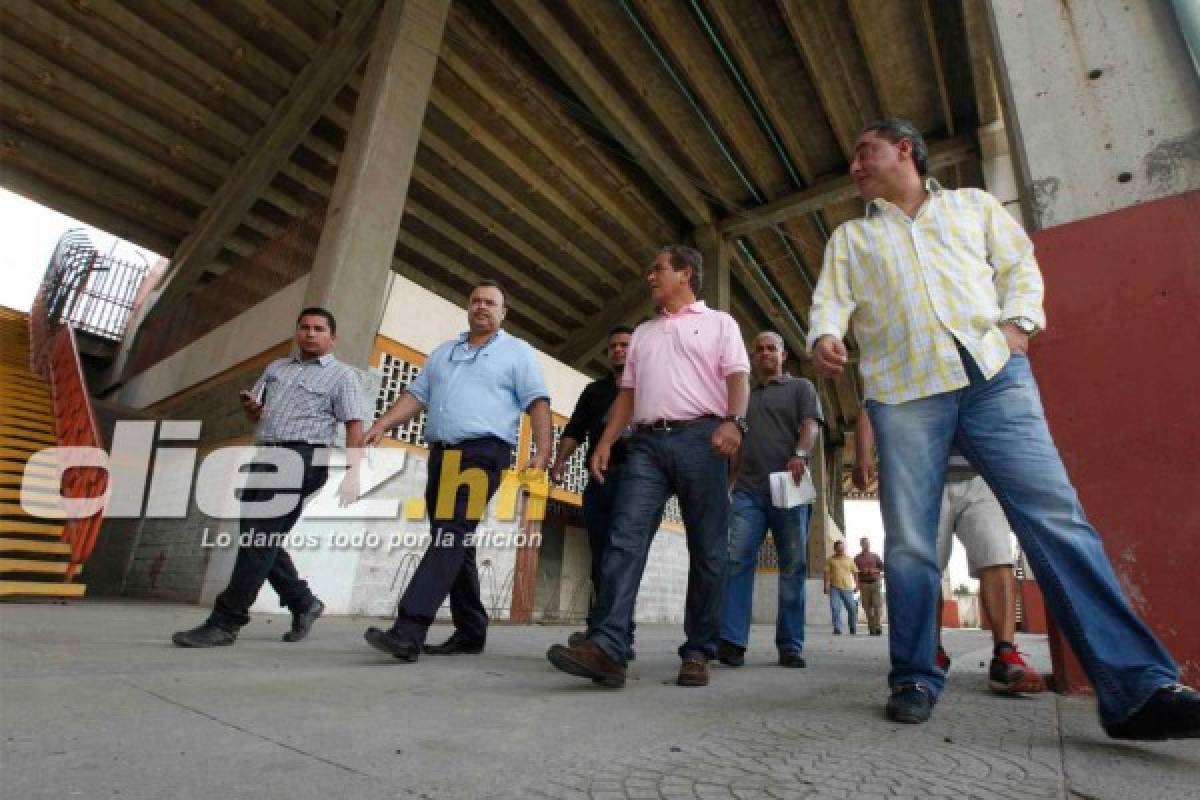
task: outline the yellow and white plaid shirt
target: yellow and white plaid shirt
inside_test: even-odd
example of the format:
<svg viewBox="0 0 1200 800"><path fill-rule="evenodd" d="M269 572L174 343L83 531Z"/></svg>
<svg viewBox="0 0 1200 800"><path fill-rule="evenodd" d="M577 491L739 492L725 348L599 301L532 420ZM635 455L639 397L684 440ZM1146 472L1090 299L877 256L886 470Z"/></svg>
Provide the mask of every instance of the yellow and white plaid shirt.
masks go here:
<svg viewBox="0 0 1200 800"><path fill-rule="evenodd" d="M877 199L868 204L865 216L840 225L828 243L810 314L809 349L824 334L842 338L853 322L866 398L893 405L965 387L970 382L956 347L961 343L989 380L1005 365L1011 353L997 324L1006 319L1023 316L1044 329L1043 284L1031 242L1025 232L994 197L979 189L944 190L932 178L925 183L930 195L913 219L887 200Z"/></svg>

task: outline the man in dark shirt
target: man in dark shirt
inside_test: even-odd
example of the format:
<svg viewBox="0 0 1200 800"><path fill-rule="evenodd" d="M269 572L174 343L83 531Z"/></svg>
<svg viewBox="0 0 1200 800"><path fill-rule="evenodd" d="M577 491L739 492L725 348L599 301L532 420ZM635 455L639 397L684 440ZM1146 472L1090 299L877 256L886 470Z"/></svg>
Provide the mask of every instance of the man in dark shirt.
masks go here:
<svg viewBox="0 0 1200 800"><path fill-rule="evenodd" d="M772 532L779 558L776 642L781 666L804 667L806 553L811 504L801 504L787 509L772 505L770 473L788 471L797 485L804 478L822 417L816 390L811 382L782 372L787 355L781 336L770 331L759 334L753 344L752 366L757 384L751 391L747 415L748 432L743 442L733 494L729 538L730 563L727 571L718 650L718 660L729 666L742 666L748 640L752 609L753 587L759 552L769 527Z"/></svg>
<svg viewBox="0 0 1200 800"><path fill-rule="evenodd" d="M617 382L624 370L625 360L633 329L627 326L618 326L609 331L607 351L611 372L603 378L590 383L580 395L573 413L561 437L551 475L554 482L561 483L565 475L567 462L575 451L586 440L590 448L598 442L608 420L609 410L617 394ZM611 513L620 478L620 465L624 457L624 442L618 442L612 449L608 479L602 483L589 479L583 493L583 513L591 554L591 576L594 599L599 583L599 571L604 552L608 545ZM580 644L586 637L586 633L576 631L568 640L571 647ZM632 641L633 625L631 621L629 658L633 658ZM586 624L591 627L591 600Z"/></svg>

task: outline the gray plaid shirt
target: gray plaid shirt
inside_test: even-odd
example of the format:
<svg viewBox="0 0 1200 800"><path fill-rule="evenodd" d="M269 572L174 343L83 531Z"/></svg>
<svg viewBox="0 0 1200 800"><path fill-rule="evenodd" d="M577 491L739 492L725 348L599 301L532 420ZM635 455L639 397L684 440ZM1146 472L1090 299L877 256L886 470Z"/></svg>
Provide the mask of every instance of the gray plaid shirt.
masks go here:
<svg viewBox="0 0 1200 800"><path fill-rule="evenodd" d="M316 359L305 361L296 355L271 362L252 390L256 396L265 389L263 410L256 429L256 439L260 443L305 441L311 444L328 445L334 441L338 422L366 419L359 377L351 367L341 363L330 353Z"/></svg>

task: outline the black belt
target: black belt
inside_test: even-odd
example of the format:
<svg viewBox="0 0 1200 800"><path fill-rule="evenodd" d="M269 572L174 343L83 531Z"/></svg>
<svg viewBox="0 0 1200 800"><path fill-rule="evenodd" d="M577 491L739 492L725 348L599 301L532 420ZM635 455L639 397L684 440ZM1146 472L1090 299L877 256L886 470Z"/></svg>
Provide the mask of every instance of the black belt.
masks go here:
<svg viewBox="0 0 1200 800"><path fill-rule="evenodd" d="M670 420L662 419L649 423L641 423L636 425L635 429L640 432L648 431L661 432L669 432L673 430L685 428L700 423L720 419L715 415L706 415L701 417L688 420Z"/></svg>

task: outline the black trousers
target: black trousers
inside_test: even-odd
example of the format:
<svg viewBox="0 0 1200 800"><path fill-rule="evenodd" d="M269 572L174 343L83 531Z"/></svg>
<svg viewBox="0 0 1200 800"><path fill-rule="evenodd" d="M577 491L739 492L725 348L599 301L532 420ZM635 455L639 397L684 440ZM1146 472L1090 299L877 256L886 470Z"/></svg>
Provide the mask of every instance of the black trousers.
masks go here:
<svg viewBox="0 0 1200 800"><path fill-rule="evenodd" d="M264 583L268 581L280 598L281 605L294 613L307 611L315 598L305 581L301 579L289 554L281 545L269 542L259 543L251 542L244 546L240 543L233 572L227 587L217 598L208 622L233 632L250 621L249 611ZM283 516L274 518L242 517L239 528L243 540L256 534L288 534L299 519L305 500L325 484L328 472L326 467L312 464L314 455L323 446L301 443L273 445L290 449L302 458L304 465L303 482L299 500L294 508ZM271 499L279 490L249 488L242 491L243 502L259 502ZM268 463L249 464L249 472L274 471L274 466Z"/></svg>
<svg viewBox="0 0 1200 800"><path fill-rule="evenodd" d="M467 440L451 446L431 446L425 501L431 524L432 540L398 604L398 615L391 632L398 637L419 645L424 643L428 629L448 594L455 630L470 641L485 641L488 617L481 599L475 546L466 544L466 536L474 532L480 520L472 518L468 511L470 492L468 484L460 484L455 492L452 514L439 517L438 502L443 476L443 464L446 453L461 452L460 472L470 469L480 469L487 475L487 492L484 508L499 486L502 472L511 465L512 447L500 438L487 437Z"/></svg>

